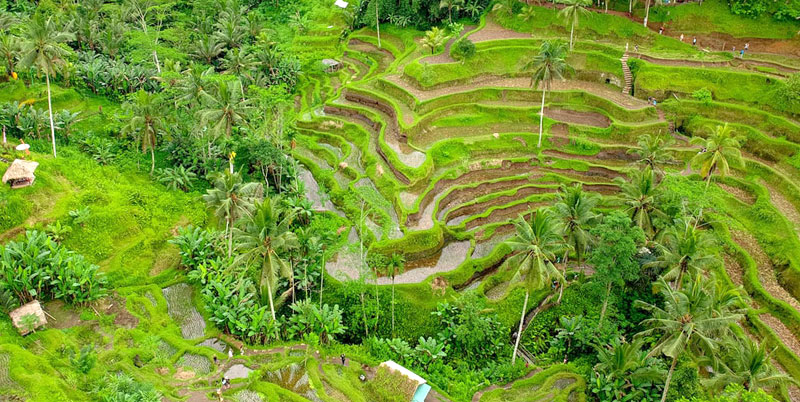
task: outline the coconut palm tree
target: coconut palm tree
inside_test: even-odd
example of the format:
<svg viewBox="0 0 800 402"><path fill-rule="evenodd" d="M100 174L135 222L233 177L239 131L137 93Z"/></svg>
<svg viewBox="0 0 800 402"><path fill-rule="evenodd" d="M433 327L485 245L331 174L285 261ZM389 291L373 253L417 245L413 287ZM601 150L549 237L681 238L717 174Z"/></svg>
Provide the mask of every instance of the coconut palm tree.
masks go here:
<svg viewBox="0 0 800 402"><path fill-rule="evenodd" d="M682 280L687 273L694 277L704 272L704 270L714 263L719 261L718 257L711 250L714 243L712 238L705 232L697 228L696 224L686 219L678 219L675 225L665 230L658 246L660 254L656 260L645 265L645 267L654 266L666 269L662 274L665 280L674 281L677 289L682 288Z"/></svg>
<svg viewBox="0 0 800 402"><path fill-rule="evenodd" d="M647 25L649 17L649 13L651 4L651 0L646 0L646 12L645 17L643 23L644 26L647 27ZM655 5L659 6L663 4L663 0L652 0L654 4Z"/></svg>
<svg viewBox="0 0 800 402"><path fill-rule="evenodd" d="M47 93L53 155L57 156L55 137L55 128L53 118L50 81L50 76L55 74L56 68L64 63L64 59L69 53L68 48L62 44L75 38L72 34L59 29L52 18L46 18L41 14L37 14L25 27L22 38L19 60L20 66L27 68L34 67L45 74L46 79Z"/></svg>
<svg viewBox="0 0 800 402"><path fill-rule="evenodd" d="M492 6L492 11L505 11L509 17L513 14L513 9L518 0L499 0Z"/></svg>
<svg viewBox="0 0 800 402"><path fill-rule="evenodd" d="M273 320L276 320L273 295L279 277L290 278L292 273L289 263L281 257L282 253L299 246L296 235L289 229L295 214L291 211L282 207L280 198L274 197L255 202L252 214L245 217L242 228L234 228L236 240L236 249L242 253L235 261L260 268L260 283L262 298L266 295L268 299Z"/></svg>
<svg viewBox="0 0 800 402"><path fill-rule="evenodd" d="M563 79L564 74L572 68L565 61L567 50L565 44L551 41L544 41L537 56L536 56L525 65L523 69L531 72L531 87L536 87L541 86L542 94L538 147L541 147L542 143L544 110L546 92L549 90L554 79Z"/></svg>
<svg viewBox="0 0 800 402"><path fill-rule="evenodd" d="M123 105L123 108L130 117L128 124L124 126L123 132L133 135L141 145L142 152L146 152L149 148L151 155L151 169L150 173L153 174L155 162L154 155L154 151L159 135L164 131L163 112L163 103L159 95L149 93L143 90L139 90L131 100Z"/></svg>
<svg viewBox="0 0 800 402"><path fill-rule="evenodd" d="M652 169L653 171L663 173L662 165L668 164L674 161L671 153L665 149L674 143L674 139L660 135L653 136L649 134L640 136L637 142L637 147L627 151L627 153L637 155L637 160L636 162Z"/></svg>
<svg viewBox="0 0 800 402"><path fill-rule="evenodd" d="M573 48L573 38L575 25L578 25L579 21L582 16L589 16L591 12L586 9L590 4L588 0L563 0L564 8L559 11L558 15L571 25L570 32L570 39L569 46L571 51Z"/></svg>
<svg viewBox="0 0 800 402"><path fill-rule="evenodd" d="M239 219L250 214L254 206L255 200L261 196L262 188L260 184L251 182L247 183L243 183L242 176L238 173L226 171L217 176L214 181L212 188L208 189L203 198L207 205L214 211L214 215L219 219L225 221L226 226L225 230L228 238L228 256L230 257L232 253L233 235L233 227L235 222Z"/></svg>
<svg viewBox="0 0 800 402"><path fill-rule="evenodd" d="M405 268L405 259L402 254L394 253L389 259L383 269L383 273L391 278L392 282L392 299L391 304L392 326L392 333L394 337L395 325L395 277L403 273Z"/></svg>
<svg viewBox="0 0 800 402"><path fill-rule="evenodd" d="M421 43L422 47L430 49L432 54L440 47L446 42L447 37L442 30L438 27L434 27L430 30L425 32L425 36L421 39Z"/></svg>
<svg viewBox="0 0 800 402"><path fill-rule="evenodd" d="M197 59L205 62L208 64L212 64L214 60L218 58L223 51L223 45L213 36L206 36L205 38L198 40L194 48L191 53L192 56Z"/></svg>
<svg viewBox="0 0 800 402"><path fill-rule="evenodd" d="M7 32L0 32L0 55L5 61L6 75L10 77L14 71L14 67L16 60L19 55L19 38Z"/></svg>
<svg viewBox="0 0 800 402"><path fill-rule="evenodd" d="M228 137L230 137L233 127L246 122L246 117L252 110L252 102L245 97L241 80L228 81L221 81L214 87L212 93L204 92L201 99L204 107L199 113L201 121L205 124L213 124L212 130L216 133L223 133Z"/></svg>
<svg viewBox="0 0 800 402"><path fill-rule="evenodd" d="M742 138L733 134L733 129L727 123L724 125L718 125L708 138L693 137L690 144L702 146L702 150L692 158L691 165L696 168L699 165L701 177L707 180L706 187L707 189L714 171L718 170L720 176L724 178L730 171L730 166L739 167L744 166L744 161L740 149Z"/></svg>
<svg viewBox="0 0 800 402"><path fill-rule="evenodd" d="M724 357L723 372L711 379L708 384L715 388L723 388L729 384L741 384L748 390L753 391L764 388L772 388L790 384L799 384L796 380L777 370L771 365L772 356L777 348L768 349L764 342L758 344L747 337L729 339L724 350L728 351Z"/></svg>
<svg viewBox="0 0 800 402"><path fill-rule="evenodd" d="M448 20L451 24L453 22L452 17L452 10L454 9L458 12L464 4L464 0L440 0L439 9L447 8L448 12Z"/></svg>
<svg viewBox="0 0 800 402"><path fill-rule="evenodd" d="M656 201L659 191L654 172L649 167L642 170L635 170L630 175L630 181L626 181L620 177L614 180L616 184L620 187L620 197L623 203L627 207L626 212L630 214L632 221L651 237L655 234L655 229L653 223L654 218L666 216L657 208Z"/></svg>
<svg viewBox="0 0 800 402"><path fill-rule="evenodd" d="M664 355L672 360L666 379L661 401L665 401L669 389L670 381L679 357L687 350L710 359L715 358L719 339L730 332L730 326L743 318L743 315L725 310L715 312L712 308L713 299L703 287L702 277L698 276L687 288L675 290L661 277L655 286L662 292L664 300L664 308L637 300L633 305L650 313L650 317L642 321L642 325L649 328L637 334L637 337L661 336L648 356Z"/></svg>
<svg viewBox="0 0 800 402"><path fill-rule="evenodd" d="M508 259L508 265L517 268L511 282L521 282L525 292L525 297L518 331L515 342L512 364L515 362L530 293L531 292L549 285L551 280L555 278L563 285L564 279L561 273L553 264L556 253L560 253L566 246L561 235L561 231L556 221L548 210L540 209L531 215L530 222L521 217L515 221L516 235L506 242L512 251L518 253Z"/></svg>
<svg viewBox="0 0 800 402"><path fill-rule="evenodd" d="M591 240L591 236L586 228L600 216L592 211L599 201L595 195L583 192L582 188L582 184L578 183L573 186L562 185L560 191L556 196L556 202L554 206L554 210L556 217L560 220L566 242L570 247L565 253L563 262L565 271L570 249L574 250L579 263L582 262L583 255ZM560 303L563 293L563 286L561 286L559 296L558 303Z"/></svg>

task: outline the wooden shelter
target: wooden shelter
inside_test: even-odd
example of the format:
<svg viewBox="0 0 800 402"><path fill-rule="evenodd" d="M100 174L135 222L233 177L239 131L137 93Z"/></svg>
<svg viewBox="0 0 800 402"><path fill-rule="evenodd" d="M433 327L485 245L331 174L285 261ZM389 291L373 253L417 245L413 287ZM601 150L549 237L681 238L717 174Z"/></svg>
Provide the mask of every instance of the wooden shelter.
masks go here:
<svg viewBox="0 0 800 402"><path fill-rule="evenodd" d="M323 58L322 63L325 67L325 71L329 73L335 72L342 68L342 63L336 60L332 59L324 59Z"/></svg>
<svg viewBox="0 0 800 402"><path fill-rule="evenodd" d="M46 316L39 301L34 300L10 312L9 315L11 318L14 325L23 336L30 332L47 324ZM34 315L38 320L32 328L28 327L29 323L25 323L24 317L29 315Z"/></svg>
<svg viewBox="0 0 800 402"><path fill-rule="evenodd" d="M20 188L29 186L33 184L35 180L35 176L34 173L39 164L36 162L19 159L15 159L8 168L2 178L2 182L5 183L10 184L12 189Z"/></svg>

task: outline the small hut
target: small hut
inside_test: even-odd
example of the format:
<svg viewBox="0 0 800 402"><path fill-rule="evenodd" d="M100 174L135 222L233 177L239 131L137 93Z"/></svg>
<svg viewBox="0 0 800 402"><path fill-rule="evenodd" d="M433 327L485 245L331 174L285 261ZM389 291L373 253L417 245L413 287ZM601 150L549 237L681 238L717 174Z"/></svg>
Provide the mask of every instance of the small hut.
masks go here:
<svg viewBox="0 0 800 402"><path fill-rule="evenodd" d="M45 314L39 302L35 300L20 307L10 312L9 315L12 319L13 325L17 328L21 335L25 335L34 330L39 328L47 324ZM36 322L25 322L28 320L25 317L30 315L34 316L37 320Z"/></svg>
<svg viewBox="0 0 800 402"><path fill-rule="evenodd" d="M5 183L10 184L12 189L15 189L29 186L33 184L35 180L35 176L34 173L39 164L37 162L15 159L6 171L2 178L2 182Z"/></svg>
<svg viewBox="0 0 800 402"><path fill-rule="evenodd" d="M339 61L332 59L323 59L322 62L325 68L325 71L329 73L335 72L341 69L342 65Z"/></svg>

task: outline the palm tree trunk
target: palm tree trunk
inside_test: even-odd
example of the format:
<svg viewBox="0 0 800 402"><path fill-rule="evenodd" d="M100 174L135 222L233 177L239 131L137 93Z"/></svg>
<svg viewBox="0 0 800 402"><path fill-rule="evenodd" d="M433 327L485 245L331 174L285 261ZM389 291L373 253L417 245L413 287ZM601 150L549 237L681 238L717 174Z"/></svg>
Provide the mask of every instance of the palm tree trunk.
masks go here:
<svg viewBox="0 0 800 402"><path fill-rule="evenodd" d="M563 262L564 265L562 276L564 278L564 282L566 282L566 273L567 263L569 252L570 251L566 251L565 254ZM560 304L563 296L563 292L565 285L564 283L561 283L559 289L559 296L557 300L557 304Z"/></svg>
<svg viewBox="0 0 800 402"><path fill-rule="evenodd" d="M612 283L608 281L606 294L605 296L603 306L601 310L601 314L598 323L598 328L600 328L605 314L607 309L608 300L610 293Z"/></svg>
<svg viewBox="0 0 800 402"><path fill-rule="evenodd" d="M232 234L233 226L233 221L232 216L229 216L227 225L228 233L228 257L231 257L232 253L232 248L233 238Z"/></svg>
<svg viewBox="0 0 800 402"><path fill-rule="evenodd" d="M362 310L363 319L365 332L366 337L370 336L369 335L365 307L365 303L363 289L361 294L360 292L360 298Z"/></svg>
<svg viewBox="0 0 800 402"><path fill-rule="evenodd" d="M646 3L646 14L643 23L644 27L647 27L648 20L649 16L650 2L650 0L647 0Z"/></svg>
<svg viewBox="0 0 800 402"><path fill-rule="evenodd" d="M322 265L320 275L320 282L319 299L320 309L322 306L322 302L323 290L325 270L325 260L324 255L323 253L322 261Z"/></svg>
<svg viewBox="0 0 800 402"><path fill-rule="evenodd" d="M46 77L46 81L48 101L49 120L50 124L52 145L53 153L54 157L57 157L56 144L54 126L54 122L52 110L51 95L51 91L49 77L49 73L45 72Z"/></svg>
<svg viewBox="0 0 800 402"><path fill-rule="evenodd" d="M542 87L542 99L540 115L540 126L538 142L538 147L541 148L542 144L543 129L544 109L545 102L546 88L545 84L543 82Z"/></svg>
<svg viewBox="0 0 800 402"><path fill-rule="evenodd" d="M274 319L275 321L276 317L273 301L273 297L271 285L268 279L266 282L267 286L269 303L272 317L273 321Z"/></svg>
<svg viewBox="0 0 800 402"><path fill-rule="evenodd" d="M527 289L526 292L522 311L521 316L520 322L516 337L514 349L512 357L512 365L516 364L515 363L517 353L521 336L522 336L522 330L526 312L529 296L529 292Z"/></svg>
<svg viewBox="0 0 800 402"><path fill-rule="evenodd" d="M155 159L154 158L154 148L152 144L151 145L151 169L150 174L152 175L154 172Z"/></svg>
<svg viewBox="0 0 800 402"><path fill-rule="evenodd" d="M571 26L570 37L570 50L574 49L573 48L573 38L575 22L573 21Z"/></svg>
<svg viewBox="0 0 800 402"><path fill-rule="evenodd" d="M629 0L629 14L633 13L632 12L632 10L633 0Z"/></svg>
<svg viewBox="0 0 800 402"><path fill-rule="evenodd" d="M674 357L671 364L668 374L666 378L664 390L662 395L661 402L665 402L667 395L672 375L677 362L677 357Z"/></svg>
<svg viewBox="0 0 800 402"><path fill-rule="evenodd" d="M705 189L704 191L707 191L709 187L712 175L710 171L707 177Z"/></svg>
<svg viewBox="0 0 800 402"><path fill-rule="evenodd" d="M378 44L379 50L381 47L380 31L379 20L379 0L373 0L375 1L376 15L376 28L377 34Z"/></svg>
<svg viewBox="0 0 800 402"><path fill-rule="evenodd" d="M394 338L395 328L395 278L396 277L392 276L392 299L391 303L392 325L392 335Z"/></svg>

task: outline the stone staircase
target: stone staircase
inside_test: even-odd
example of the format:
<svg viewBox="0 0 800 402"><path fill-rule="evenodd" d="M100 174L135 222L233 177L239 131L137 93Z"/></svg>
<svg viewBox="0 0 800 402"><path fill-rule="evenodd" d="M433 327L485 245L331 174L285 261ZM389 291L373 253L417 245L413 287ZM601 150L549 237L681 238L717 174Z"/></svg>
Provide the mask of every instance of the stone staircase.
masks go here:
<svg viewBox="0 0 800 402"><path fill-rule="evenodd" d="M621 61L624 78L624 86L622 90L622 93L630 95L632 87L632 74L627 63L628 58L628 54L625 52L620 60Z"/></svg>

